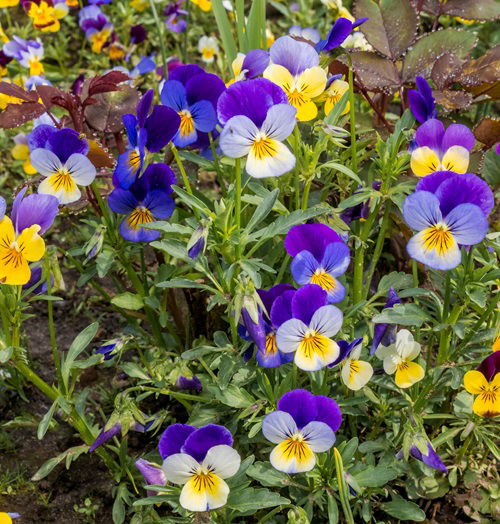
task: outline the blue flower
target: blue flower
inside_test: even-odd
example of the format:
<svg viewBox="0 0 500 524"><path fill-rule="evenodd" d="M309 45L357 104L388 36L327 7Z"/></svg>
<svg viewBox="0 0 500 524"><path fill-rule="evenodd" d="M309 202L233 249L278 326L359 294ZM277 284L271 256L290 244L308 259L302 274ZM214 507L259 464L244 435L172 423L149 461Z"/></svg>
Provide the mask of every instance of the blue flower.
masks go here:
<svg viewBox="0 0 500 524"><path fill-rule="evenodd" d="M427 81L423 77L417 76L415 80L417 90L408 90L408 99L411 111L418 122L423 123L430 119L435 119L437 116L437 112L435 100L432 94L432 90Z"/></svg>
<svg viewBox="0 0 500 524"><path fill-rule="evenodd" d="M343 17L337 19L328 34L325 40L322 40L316 44L315 49L319 52L328 52L340 46L353 30L361 25L369 19L367 18L362 18L353 22Z"/></svg>

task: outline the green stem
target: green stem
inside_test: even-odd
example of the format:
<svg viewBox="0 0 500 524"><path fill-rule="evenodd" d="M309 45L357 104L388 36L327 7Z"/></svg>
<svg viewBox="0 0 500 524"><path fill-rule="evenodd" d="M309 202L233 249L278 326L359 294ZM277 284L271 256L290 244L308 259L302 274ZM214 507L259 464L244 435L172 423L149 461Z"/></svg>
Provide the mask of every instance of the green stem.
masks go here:
<svg viewBox="0 0 500 524"><path fill-rule="evenodd" d="M294 147L293 147L296 158L295 175L295 188L294 192L295 200L295 207L297 210L300 209L300 155L299 145L301 140L299 126L297 123L293 131Z"/></svg>
<svg viewBox="0 0 500 524"><path fill-rule="evenodd" d="M354 524L355 522L353 517L351 508L349 503L348 488L344 476L344 472L343 467L342 458L340 453L336 447L334 447L334 453L335 463L339 493L341 503L344 514L345 519L348 524Z"/></svg>
<svg viewBox="0 0 500 524"><path fill-rule="evenodd" d="M235 216L236 226L238 234L238 242L236 248L236 253L237 261L241 259L242 246L241 243L241 195L242 191L241 168L241 159L237 158L235 161Z"/></svg>
<svg viewBox="0 0 500 524"><path fill-rule="evenodd" d="M351 150L351 168L354 173L357 173L357 153L356 130L355 123L354 90L353 73L352 66L352 62L351 57L347 53L349 65L348 77L349 87L349 97L350 109L349 113L350 117Z"/></svg>
<svg viewBox="0 0 500 524"><path fill-rule="evenodd" d="M178 167L185 186L187 192L192 195L193 193L189 180L182 162L177 149L175 145L171 142L171 148L173 155Z"/></svg>
<svg viewBox="0 0 500 524"><path fill-rule="evenodd" d="M163 30L163 25L159 18L154 1L155 0L149 0L150 5L152 10L154 20L156 25L156 29L159 41L160 50L162 58L163 70L163 75L165 80L168 80L167 56L166 52L165 45Z"/></svg>
<svg viewBox="0 0 500 524"><path fill-rule="evenodd" d="M311 186L313 181L313 177L310 177L306 182L304 187L304 191L302 201L302 210L307 210L308 206L309 195Z"/></svg>
<svg viewBox="0 0 500 524"><path fill-rule="evenodd" d="M226 196L227 192L224 180L223 171L220 164L218 155L216 149L212 134L210 131L208 135L210 143L210 146L214 160L214 163L221 190L222 196Z"/></svg>

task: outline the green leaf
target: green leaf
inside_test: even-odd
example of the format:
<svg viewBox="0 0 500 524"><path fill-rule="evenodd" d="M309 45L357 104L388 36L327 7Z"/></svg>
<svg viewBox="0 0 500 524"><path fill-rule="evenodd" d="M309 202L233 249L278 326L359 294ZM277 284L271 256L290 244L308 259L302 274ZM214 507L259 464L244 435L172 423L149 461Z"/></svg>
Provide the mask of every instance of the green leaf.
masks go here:
<svg viewBox="0 0 500 524"><path fill-rule="evenodd" d="M256 462L248 468L247 475L258 481L262 486L269 487L281 487L285 485L287 478L286 474L278 471L267 462Z"/></svg>
<svg viewBox="0 0 500 524"><path fill-rule="evenodd" d="M61 368L63 380L67 388L71 370L75 361L80 354L84 351L96 334L99 324L96 322L87 327L80 333L77 336L72 343L62 363Z"/></svg>
<svg viewBox="0 0 500 524"><path fill-rule="evenodd" d="M6 363L11 357L13 353L14 349L12 346L11 346L1 349L0 350L0 363Z"/></svg>
<svg viewBox="0 0 500 524"><path fill-rule="evenodd" d="M321 169L333 169L342 173L346 175L357 182L358 184L362 184L362 182L358 175L355 173L348 167L344 165L337 162L327 162L321 166Z"/></svg>
<svg viewBox="0 0 500 524"><path fill-rule="evenodd" d="M394 518L404 521L423 522L426 518L426 513L418 507L415 503L401 499L397 499L390 502L384 503L381 505L381 509Z"/></svg>
<svg viewBox="0 0 500 524"><path fill-rule="evenodd" d="M237 48L231 28L231 27L227 13L223 5L222 0L212 0L212 10L214 14L220 36L222 40L227 65L230 68L232 61L236 58L237 52Z"/></svg>
<svg viewBox="0 0 500 524"><path fill-rule="evenodd" d="M278 506L284 504L289 504L291 500L281 497L279 494L264 488L258 489L248 487L242 490L231 491L227 504L229 508L237 511L239 516L251 515L261 509Z"/></svg>
<svg viewBox="0 0 500 524"><path fill-rule="evenodd" d="M231 383L224 391L220 390L216 384L210 384L205 388L211 393L222 403L233 408L246 408L255 403L255 400L249 393Z"/></svg>
<svg viewBox="0 0 500 524"><path fill-rule="evenodd" d="M326 116L324 120L325 124L335 126L340 118L349 100L350 93L347 90L342 96L340 100L336 103L331 111Z"/></svg>
<svg viewBox="0 0 500 524"><path fill-rule="evenodd" d="M388 482L394 479L398 476L398 471L393 467L388 467L379 465L377 466L369 466L363 470L352 475L361 487L379 487L383 486Z"/></svg>
<svg viewBox="0 0 500 524"><path fill-rule="evenodd" d="M50 474L51 472L56 466L69 457L71 457L71 460L76 460L80 455L88 450L89 446L85 445L82 445L74 447L68 449L59 455L50 459L46 461L32 477L31 480L33 481L37 481L41 480Z"/></svg>
<svg viewBox="0 0 500 524"><path fill-rule="evenodd" d="M379 314L375 315L372 319L374 323L380 323L399 324L405 326L415 326L420 327L425 322L430 320L430 316L425 311L415 304L412 303L408 304L395 304L394 307L385 309Z"/></svg>
<svg viewBox="0 0 500 524"><path fill-rule="evenodd" d="M253 0L251 6L246 29L246 34L248 41L249 50L258 49L267 49L265 34L266 30L266 0Z"/></svg>
<svg viewBox="0 0 500 524"><path fill-rule="evenodd" d="M202 156L189 151L183 150L179 150L179 156L183 159L194 163L205 169L214 171L214 166L213 162Z"/></svg>
<svg viewBox="0 0 500 524"><path fill-rule="evenodd" d="M495 186L500 184L500 155L496 155L496 151L493 150L486 152L483 158L483 163L481 171L482 176L491 186Z"/></svg>
<svg viewBox="0 0 500 524"><path fill-rule="evenodd" d="M124 309L135 310L140 310L144 305L143 298L139 295L128 292L126 292L115 296L111 299L111 303L116 306Z"/></svg>
<svg viewBox="0 0 500 524"><path fill-rule="evenodd" d="M248 223L244 231L249 234L252 230L266 218L273 208L278 197L279 193L279 189L275 189L267 195L261 202L257 207L254 213Z"/></svg>
<svg viewBox="0 0 500 524"><path fill-rule="evenodd" d="M378 293L382 294L386 294L392 286L396 291L398 290L407 288L411 287L413 283L413 279L412 275L402 272L392 272L388 274L383 276L380 281L377 290Z"/></svg>
<svg viewBox="0 0 500 524"><path fill-rule="evenodd" d="M157 283L156 286L162 288L183 288L202 289L212 291L216 291L215 289L205 284L197 282L193 280L186 279L180 278L174 278L170 280Z"/></svg>
<svg viewBox="0 0 500 524"><path fill-rule="evenodd" d="M50 408L41 420L37 430L37 439L42 440L46 433L49 427L56 409L59 403L59 398L56 399L52 404Z"/></svg>
<svg viewBox="0 0 500 524"><path fill-rule="evenodd" d="M224 351L227 351L227 348L220 348L212 346L200 346L186 351L181 354L181 357L186 360L195 360L208 354L213 353Z"/></svg>
<svg viewBox="0 0 500 524"><path fill-rule="evenodd" d="M209 216L211 214L211 210L207 206L201 199L194 195L189 193L183 189L175 185L171 187L178 196L186 205L192 209L197 209L202 212L205 216ZM221 1L217 0L215 1Z"/></svg>

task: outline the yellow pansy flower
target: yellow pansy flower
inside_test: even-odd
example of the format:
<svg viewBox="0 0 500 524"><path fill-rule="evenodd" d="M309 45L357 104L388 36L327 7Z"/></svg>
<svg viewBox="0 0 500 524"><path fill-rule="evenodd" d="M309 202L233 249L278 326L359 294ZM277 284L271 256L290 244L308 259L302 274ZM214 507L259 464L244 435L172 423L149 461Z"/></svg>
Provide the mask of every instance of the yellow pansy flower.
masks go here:
<svg viewBox="0 0 500 524"><path fill-rule="evenodd" d="M474 370L466 373L464 377L464 386L467 391L473 395L477 395L473 404L473 409L474 413L482 417L496 417L500 415L500 372L496 374L490 383L480 371Z"/></svg>
<svg viewBox="0 0 500 524"><path fill-rule="evenodd" d="M373 375L373 369L370 363L365 361L359 360L362 348L362 342L360 339L359 342L345 359L342 363L341 377L344 384L350 389L356 391L364 387L369 381Z"/></svg>
<svg viewBox="0 0 500 524"><path fill-rule="evenodd" d="M198 46L198 50L202 56L202 60L207 63L213 63L215 56L218 52L218 47L216 39L213 37L206 36L202 36L199 41Z"/></svg>
<svg viewBox="0 0 500 524"><path fill-rule="evenodd" d="M323 94L318 100L325 101L324 112L325 110L325 115L328 115L335 105L339 102L342 97L349 89L349 85L346 81L339 79L333 81ZM350 109L350 105L348 101L342 113L343 116L348 113Z"/></svg>
<svg viewBox="0 0 500 524"><path fill-rule="evenodd" d="M35 27L43 32L57 32L60 28L59 20L65 16L68 12L68 6L64 3L59 3L54 6L48 4L45 0L41 0L40 4L31 3L28 11L28 15L32 20Z"/></svg>
<svg viewBox="0 0 500 524"><path fill-rule="evenodd" d="M194 4L198 6L203 11L207 12L211 10L211 0L191 0Z"/></svg>

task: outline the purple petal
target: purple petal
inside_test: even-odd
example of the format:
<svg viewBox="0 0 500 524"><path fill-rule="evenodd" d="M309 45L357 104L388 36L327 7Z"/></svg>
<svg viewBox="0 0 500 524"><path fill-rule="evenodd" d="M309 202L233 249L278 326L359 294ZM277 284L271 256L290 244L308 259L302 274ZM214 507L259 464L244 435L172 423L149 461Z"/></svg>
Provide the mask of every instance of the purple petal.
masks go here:
<svg viewBox="0 0 500 524"><path fill-rule="evenodd" d="M39 234L42 234L50 228L58 212L58 202L57 198L51 195L33 194L24 197L27 188L24 188L17 196L13 204L11 216L13 222L17 233L19 233L24 229L36 224L40 226Z"/></svg>
<svg viewBox="0 0 500 524"><path fill-rule="evenodd" d="M249 336L256 346L259 351L265 352L266 344L266 329L264 320L261 312L259 312L258 319L258 323L255 323L248 312L244 307L241 312L244 325Z"/></svg>
<svg viewBox="0 0 500 524"><path fill-rule="evenodd" d="M406 198L403 204L403 216L407 224L413 229L419 231L431 227L441 221L442 215L440 208L440 201L434 194L426 191L417 191Z"/></svg>
<svg viewBox="0 0 500 524"><path fill-rule="evenodd" d="M305 426L310 422L316 420L318 413L318 408L321 404L316 402L316 397L305 389L296 389L282 396L277 404L277 410L289 413L293 418L299 429Z"/></svg>
<svg viewBox="0 0 500 524"><path fill-rule="evenodd" d="M269 316L274 302L274 301L285 292L294 290L293 286L285 284L280 284L273 287L268 290L258 290L259 296Z"/></svg>
<svg viewBox="0 0 500 524"><path fill-rule="evenodd" d="M22 286L23 290L28 290L34 286L38 284L39 285L30 292L35 295L40 294L45 294L47 290L47 281L42 279L42 275L43 271L41 266L34 267L30 267L31 273L30 279L27 283ZM53 277L50 278L53 284Z"/></svg>
<svg viewBox="0 0 500 524"><path fill-rule="evenodd" d="M149 462L143 459L138 459L135 463L135 465L139 470L143 476L146 485L165 485L167 481L161 467L155 464ZM157 493L156 491L148 490L148 495L153 496Z"/></svg>
<svg viewBox="0 0 500 524"><path fill-rule="evenodd" d="M164 82L160 97L162 104L171 108L178 112L186 108L187 107L186 90L183 84L176 80L168 80Z"/></svg>
<svg viewBox="0 0 500 524"><path fill-rule="evenodd" d="M275 299L272 305L270 313L270 317L273 327L277 329L280 325L293 317L291 304L293 296L297 292L294 290L290 290L283 293Z"/></svg>
<svg viewBox="0 0 500 524"><path fill-rule="evenodd" d="M333 399L323 396L316 396L315 398L317 410L317 414L315 418L316 421L323 422L326 424L335 432L338 430L342 422L342 414L340 409L337 403Z"/></svg>
<svg viewBox="0 0 500 524"><path fill-rule="evenodd" d="M343 242L336 242L328 245L327 244L321 264L322 268L328 273L336 277L342 275L348 268L350 261L350 254L349 247Z"/></svg>
<svg viewBox="0 0 500 524"><path fill-rule="evenodd" d="M216 110L218 100L220 96L226 89L224 82L217 76L218 75L205 73L202 75L197 75L186 82L187 103L190 105L202 100L208 100Z"/></svg>
<svg viewBox="0 0 500 524"><path fill-rule="evenodd" d="M71 129L61 129L49 135L46 147L56 154L63 164L73 153L78 153L86 155L88 151L88 143L86 140L80 139L78 133Z"/></svg>
<svg viewBox="0 0 500 524"><path fill-rule="evenodd" d="M334 367L342 361L349 356L353 349L358 345L362 343L363 339L361 338L356 338L353 342L349 343L345 340L341 340L337 341L339 348L339 357L335 361L328 365L329 369L330 368Z"/></svg>
<svg viewBox="0 0 500 524"><path fill-rule="evenodd" d="M121 429L121 424L122 423L118 422L107 431L103 430L100 432L98 436L90 447L88 452L92 452L108 440L120 433Z"/></svg>
<svg viewBox="0 0 500 524"><path fill-rule="evenodd" d="M120 188L116 188L109 194L108 199L108 204L110 208L113 212L118 214L127 215L133 211L139 204L138 200L131 191Z"/></svg>
<svg viewBox="0 0 500 524"><path fill-rule="evenodd" d="M427 146L435 151L440 151L442 142L444 135L444 126L442 122L436 119L429 119L417 129L415 139L419 147Z"/></svg>
<svg viewBox="0 0 500 524"><path fill-rule="evenodd" d="M159 453L163 460L169 456L181 452L181 449L189 435L190 435L197 429L189 425L177 424L172 424L163 433L160 438L158 446Z"/></svg>
<svg viewBox="0 0 500 524"><path fill-rule="evenodd" d="M205 72L200 66L192 64L188 64L184 65L181 65L177 67L169 73L169 80L175 80L180 81L184 85L193 77L200 74L205 74Z"/></svg>
<svg viewBox="0 0 500 524"><path fill-rule="evenodd" d="M129 143L130 146L135 148L138 142L137 127L137 119L134 115L128 114L122 115L122 121L125 127L126 132Z"/></svg>
<svg viewBox="0 0 500 524"><path fill-rule="evenodd" d="M345 18L340 18L335 21L326 38L326 43L322 49L323 52L327 52L332 50L340 46L349 35L353 29L353 25L351 21Z"/></svg>
<svg viewBox="0 0 500 524"><path fill-rule="evenodd" d="M374 354L380 344L387 346L394 342L391 335L394 331L395 326L384 323L378 323L374 325L374 334L370 354ZM388 308L392 308L396 304L401 304L402 302L395 291L391 285L388 295L384 309Z"/></svg>
<svg viewBox="0 0 500 524"><path fill-rule="evenodd" d="M298 75L306 69L319 65L319 55L312 46L305 42L300 42L289 36L282 36L273 43L270 49L270 54L271 62L284 67L294 76Z"/></svg>
<svg viewBox="0 0 500 524"><path fill-rule="evenodd" d="M396 304L401 304L402 302L392 286L391 286L389 290L385 308L391 308Z"/></svg>
<svg viewBox="0 0 500 524"><path fill-rule="evenodd" d="M443 152L455 145L463 147L469 151L471 151L474 146L475 142L474 136L470 129L464 125L460 124L451 124L446 130L443 138L441 147Z"/></svg>
<svg viewBox="0 0 500 524"><path fill-rule="evenodd" d="M171 197L170 193L162 190L151 190L141 204L151 212L154 219L167 220L171 216L174 210L175 206L173 199Z"/></svg>
<svg viewBox="0 0 500 524"><path fill-rule="evenodd" d="M151 242L158 239L161 236L159 231L150 230L140 227L134 229L130 227L128 217L121 222L119 230L121 235L124 239L130 242Z"/></svg>
<svg viewBox="0 0 500 524"><path fill-rule="evenodd" d="M28 140L28 144L30 151L39 148L45 148L49 138L51 135L57 132L57 129L50 125L45 124L41 124L33 129L29 136Z"/></svg>
<svg viewBox="0 0 500 524"><path fill-rule="evenodd" d="M411 446L410 450L410 454L415 458L421 461L428 466L438 471L448 472L448 470L430 443L428 441L427 445L428 449L428 454L424 456L416 446Z"/></svg>
<svg viewBox="0 0 500 524"><path fill-rule="evenodd" d="M148 182L148 190L161 190L171 194L173 191L171 186L177 182L175 173L173 171L169 166L163 163L155 163L148 166L141 178Z"/></svg>
<svg viewBox="0 0 500 524"><path fill-rule="evenodd" d="M176 111L175 111L169 107L156 105L153 110L150 116L148 117L144 126L147 132L147 138L146 147L151 152L159 152L166 144L170 142L177 132L180 124L180 118Z"/></svg>
<svg viewBox="0 0 500 524"><path fill-rule="evenodd" d="M482 241L488 230L488 223L481 209L477 205L466 203L460 204L449 212L444 220L457 243L463 245L473 245Z"/></svg>
<svg viewBox="0 0 500 524"><path fill-rule="evenodd" d="M428 107L426 101L422 95L418 91L414 90L410 90L408 93L408 100L412 114L418 122L423 123L428 119Z"/></svg>
<svg viewBox="0 0 500 524"><path fill-rule="evenodd" d="M500 351L496 351L491 354L485 359L482 362L478 367L477 370L481 372L485 377L488 382L491 382L497 373L500 373Z"/></svg>
<svg viewBox="0 0 500 524"><path fill-rule="evenodd" d="M146 119L149 113L152 103L154 95L154 90L150 88L143 96L138 103L136 109L136 113L139 127L144 127L145 125Z"/></svg>
<svg viewBox="0 0 500 524"><path fill-rule="evenodd" d="M6 207L6 202L4 198L0 196L0 220L2 220L5 215Z"/></svg>
<svg viewBox="0 0 500 524"><path fill-rule="evenodd" d="M427 191L435 194L437 190L442 183L450 178L455 176L457 174L450 171L439 171L421 178L417 184L416 191ZM459 175L462 176L470 176L468 175Z"/></svg>
<svg viewBox="0 0 500 524"><path fill-rule="evenodd" d="M250 79L255 77L261 75L269 64L270 60L269 52L261 50L251 50L245 57L242 64L242 70L247 70L245 77Z"/></svg>
<svg viewBox="0 0 500 524"><path fill-rule="evenodd" d="M256 360L259 365L266 368L274 368L279 366L293 361L294 357L294 353L283 353L279 350L274 353L266 353L262 351L257 351L256 356Z"/></svg>
<svg viewBox="0 0 500 524"><path fill-rule="evenodd" d="M286 251L290 256L294 257L300 252L304 250L311 252L317 260L322 260L327 245L334 242L342 242L342 238L328 226L318 223L313 224L305 224L294 226L290 229L285 238L284 243Z"/></svg>
<svg viewBox="0 0 500 524"><path fill-rule="evenodd" d="M210 448L219 445L224 445L233 446L233 438L230 432L223 426L212 424L208 425L196 430L189 435L181 448L181 452L189 454L199 462L202 462Z"/></svg>
<svg viewBox="0 0 500 524"><path fill-rule="evenodd" d="M176 385L177 388L183 390L193 390L200 393L203 389L202 383L198 377L194 376L190 379L181 375L177 380Z"/></svg>
<svg viewBox="0 0 500 524"><path fill-rule="evenodd" d="M313 284L308 284L296 291L292 299L292 310L293 318L298 318L307 325L309 324L312 317L316 310L327 304L327 293L320 286Z"/></svg>

